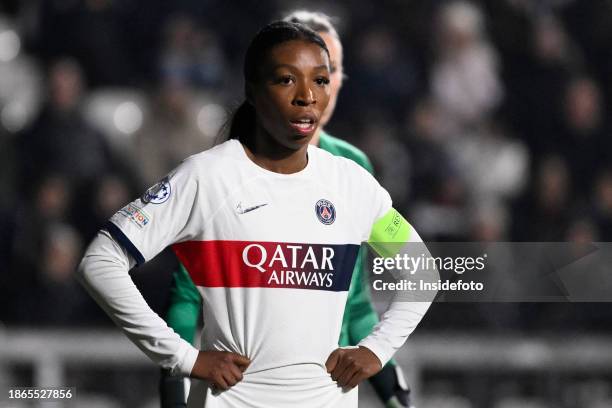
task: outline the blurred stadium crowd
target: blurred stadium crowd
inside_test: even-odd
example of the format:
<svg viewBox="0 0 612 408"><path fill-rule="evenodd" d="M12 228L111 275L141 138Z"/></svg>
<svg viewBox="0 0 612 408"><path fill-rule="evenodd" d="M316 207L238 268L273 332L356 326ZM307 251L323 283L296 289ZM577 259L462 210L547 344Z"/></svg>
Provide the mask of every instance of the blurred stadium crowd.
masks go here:
<svg viewBox="0 0 612 408"><path fill-rule="evenodd" d="M601 1L547 1L505 0L474 2L425 1L349 2L320 8L339 18L348 77L340 96L337 112L328 131L360 146L372 158L380 181L391 193L396 204L427 240L554 241L612 241L612 139L609 135L611 114L607 102L612 96L612 3ZM75 0L71 1L2 1L0 8L0 190L3 194L0 209L0 319L8 324L76 325L108 322L70 277L87 243L111 213L139 194L187 156L213 145L230 112L242 99L241 55L256 28L294 8L284 2L158 1ZM169 253L134 273L155 310L163 311L175 259Z"/></svg>

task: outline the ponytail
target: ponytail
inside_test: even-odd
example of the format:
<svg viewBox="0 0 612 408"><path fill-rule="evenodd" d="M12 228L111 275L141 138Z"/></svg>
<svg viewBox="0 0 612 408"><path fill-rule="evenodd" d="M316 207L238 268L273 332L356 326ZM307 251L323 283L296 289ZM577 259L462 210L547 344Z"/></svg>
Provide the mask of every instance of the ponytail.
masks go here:
<svg viewBox="0 0 612 408"><path fill-rule="evenodd" d="M236 139L245 144L249 145L249 142L254 135L256 127L256 115L255 110L252 104L245 100L242 103L234 113L230 123L228 139Z"/></svg>
<svg viewBox="0 0 612 408"><path fill-rule="evenodd" d="M256 125L256 121L255 110L253 106L245 100L239 105L225 122L215 138L214 145L218 145L228 140L233 139L238 140L244 144L248 144L254 136Z"/></svg>

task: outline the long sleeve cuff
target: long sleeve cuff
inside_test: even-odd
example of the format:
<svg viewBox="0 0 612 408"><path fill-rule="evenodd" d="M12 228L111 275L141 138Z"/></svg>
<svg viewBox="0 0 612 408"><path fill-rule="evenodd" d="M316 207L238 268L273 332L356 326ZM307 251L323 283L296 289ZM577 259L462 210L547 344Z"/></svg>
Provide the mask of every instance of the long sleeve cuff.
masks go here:
<svg viewBox="0 0 612 408"><path fill-rule="evenodd" d="M432 302L414 302L394 301L387 312L383 315L382 319L374 328L371 334L357 344L360 346L367 347L378 357L382 367L391 359L397 350L401 347L416 328Z"/></svg>
<svg viewBox="0 0 612 408"><path fill-rule="evenodd" d="M396 350L390 350L379 344L376 340L369 337L366 338L359 342L358 346L367 348L375 354L380 361L382 367L384 367L386 364L392 357L395 351Z"/></svg>
<svg viewBox="0 0 612 408"><path fill-rule="evenodd" d="M194 366L199 353L199 350L192 346L188 348L187 347L183 356L179 361L179 362L171 371L171 375L184 376L189 376Z"/></svg>

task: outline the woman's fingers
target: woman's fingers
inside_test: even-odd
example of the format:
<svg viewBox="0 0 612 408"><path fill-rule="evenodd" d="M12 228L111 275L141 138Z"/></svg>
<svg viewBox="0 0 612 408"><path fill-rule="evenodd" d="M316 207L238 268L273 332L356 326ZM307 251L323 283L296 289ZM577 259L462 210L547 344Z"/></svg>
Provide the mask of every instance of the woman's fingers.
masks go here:
<svg viewBox="0 0 612 408"><path fill-rule="evenodd" d="M221 390L225 390L229 389L229 385L223 377L222 373L218 373L212 385L216 388Z"/></svg>
<svg viewBox="0 0 612 408"><path fill-rule="evenodd" d="M336 377L335 378L339 385L346 386L351 378L353 377L360 368L355 360L353 356L350 352L346 352L341 354L340 360L337 366L334 374L332 374L332 378Z"/></svg>
<svg viewBox="0 0 612 408"><path fill-rule="evenodd" d="M353 388L357 386L361 381L362 381L369 377L365 374L364 374L362 370L357 370L352 377L348 380L347 379L346 387L349 388Z"/></svg>
<svg viewBox="0 0 612 408"><path fill-rule="evenodd" d="M234 363L241 368L241 371L244 371L250 364L250 359L246 357L236 353L231 353L233 360Z"/></svg>
<svg viewBox="0 0 612 408"><path fill-rule="evenodd" d="M224 352L218 367L218 370L228 388L238 383L243 377L242 373L250 361L249 359L236 353Z"/></svg>
<svg viewBox="0 0 612 408"><path fill-rule="evenodd" d="M339 359L340 354L342 351L342 349L336 349L331 353L326 362L325 365L328 373L332 373L336 367L337 364Z"/></svg>
<svg viewBox="0 0 612 408"><path fill-rule="evenodd" d="M243 379L243 375L241 370L237 365L233 365L228 368L228 369L226 373L226 377L225 377L229 385L232 386L234 385Z"/></svg>
<svg viewBox="0 0 612 408"><path fill-rule="evenodd" d="M353 365L347 365L347 366L344 371L340 374L337 380L337 382L339 385L344 387L348 385L350 380L359 372L359 368L358 368Z"/></svg>
<svg viewBox="0 0 612 408"><path fill-rule="evenodd" d="M370 377L381 369L380 362L374 353L368 349L361 346L357 348L347 349L337 349L333 351L327 359L326 366L331 375L332 379L337 382L339 386L351 388L356 386L362 381Z"/></svg>
<svg viewBox="0 0 612 408"><path fill-rule="evenodd" d="M331 376L333 380L339 382L340 385L340 379L345 373L348 370L352 360L350 357L345 354L344 349L339 355L337 364L333 371L331 372Z"/></svg>
<svg viewBox="0 0 612 408"><path fill-rule="evenodd" d="M208 380L212 385L214 389L222 390L226 390L239 382L243 379L243 373L250 363L250 360L246 357L236 353L217 351L201 351L192 370L192 377Z"/></svg>

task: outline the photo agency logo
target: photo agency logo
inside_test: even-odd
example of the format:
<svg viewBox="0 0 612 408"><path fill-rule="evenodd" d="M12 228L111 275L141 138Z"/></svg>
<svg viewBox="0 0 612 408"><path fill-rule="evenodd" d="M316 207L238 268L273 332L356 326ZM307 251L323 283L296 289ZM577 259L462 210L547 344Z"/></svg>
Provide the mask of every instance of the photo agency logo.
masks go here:
<svg viewBox="0 0 612 408"><path fill-rule="evenodd" d="M378 243L365 245L368 256L368 268L371 275L370 281L373 293L393 293L408 301L419 301L430 296L441 302L612 302L612 276L607 272L612 264L612 243L594 243L590 244L525 242L521 243L498 242L490 243L402 243Z"/></svg>

